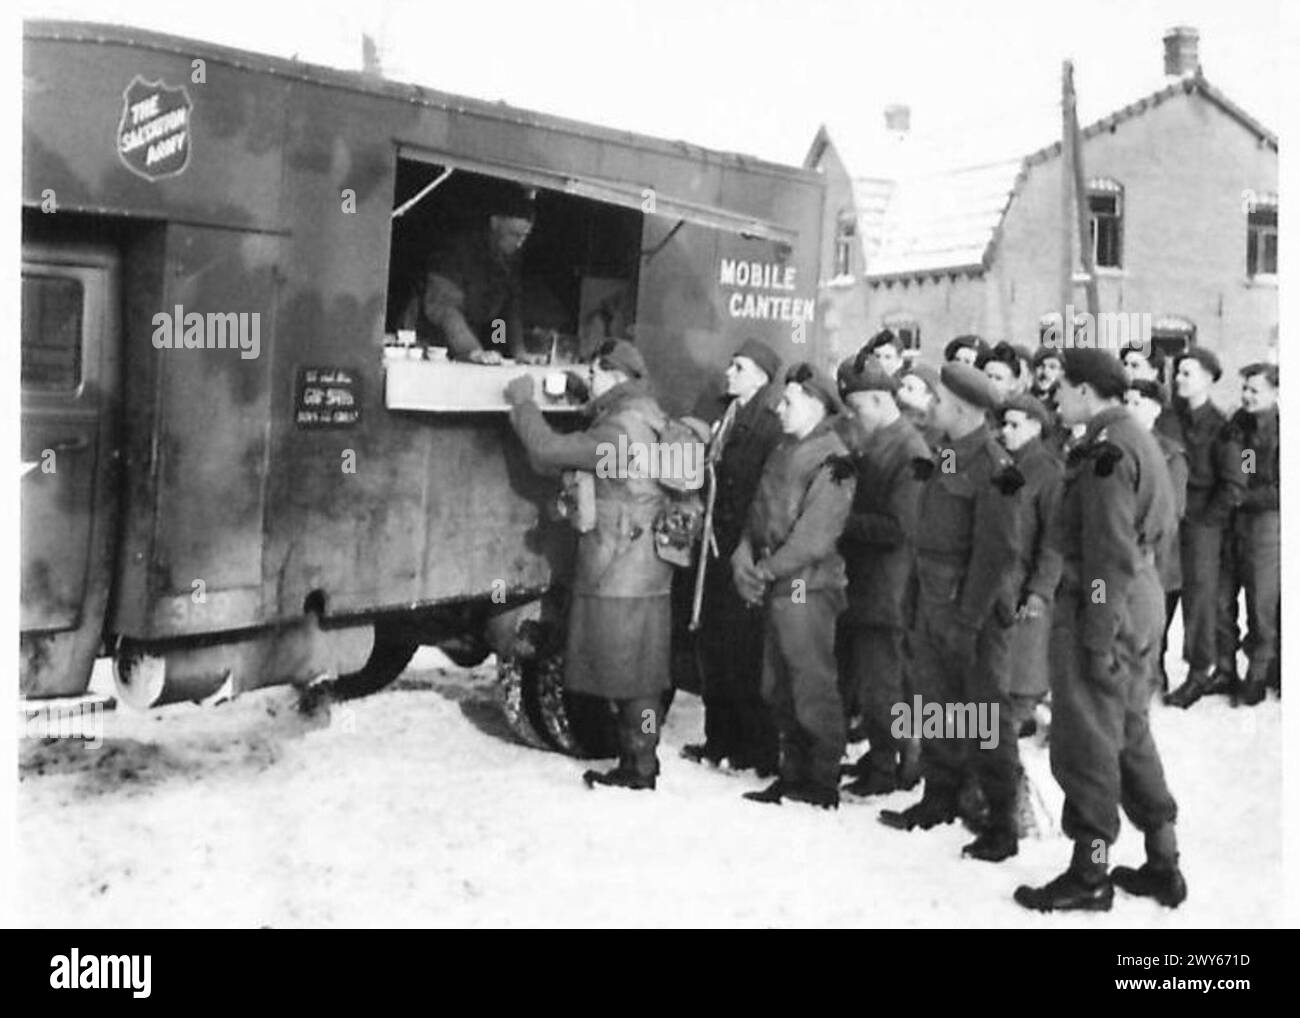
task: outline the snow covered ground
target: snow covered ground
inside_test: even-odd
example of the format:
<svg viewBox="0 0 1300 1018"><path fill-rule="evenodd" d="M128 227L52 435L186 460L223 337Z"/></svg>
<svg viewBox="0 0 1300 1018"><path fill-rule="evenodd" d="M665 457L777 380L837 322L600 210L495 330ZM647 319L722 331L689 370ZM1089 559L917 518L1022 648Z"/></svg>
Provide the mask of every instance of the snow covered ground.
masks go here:
<svg viewBox="0 0 1300 1018"><path fill-rule="evenodd" d="M678 749L701 733L702 709L695 696L679 695L663 732L661 788L652 794L582 786L584 763L510 742L493 701L491 669L429 668L426 656L391 689L306 721L296 714L287 690L264 690L218 707L175 706L142 715L122 709L105 714L105 743L97 750L75 740L21 742L18 800L19 925L95 927L204 926L813 926L1244 927L1282 924L1281 703L1235 710L1217 696L1185 712L1155 705L1152 722L1181 811L1179 831L1191 897L1175 912L1119 893L1108 914L1039 916L1015 906L1010 894L1022 882L1042 883L1064 867L1070 846L1059 834L1022 842L1020 856L996 866L959 857L970 836L960 825L904 834L877 823L878 810L914 802L916 792L847 803L835 814L795 804L765 807L739 798L760 781L680 760ZM1056 820L1061 802L1041 741L1021 740L1023 759ZM1126 825L1114 860L1141 862L1141 837Z"/></svg>

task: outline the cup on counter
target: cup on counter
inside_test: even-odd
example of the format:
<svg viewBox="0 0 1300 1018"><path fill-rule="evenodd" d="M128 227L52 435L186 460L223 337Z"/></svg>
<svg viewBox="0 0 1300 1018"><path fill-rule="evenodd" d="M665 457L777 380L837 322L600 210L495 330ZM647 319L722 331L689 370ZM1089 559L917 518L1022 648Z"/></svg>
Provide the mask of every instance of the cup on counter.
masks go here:
<svg viewBox="0 0 1300 1018"><path fill-rule="evenodd" d="M425 348L424 355L427 360L439 362L445 362L449 360L448 351L446 347L433 346Z"/></svg>
<svg viewBox="0 0 1300 1018"><path fill-rule="evenodd" d="M551 372L544 375L543 390L548 397L555 398L559 398L563 397L566 391L566 375L562 372Z"/></svg>

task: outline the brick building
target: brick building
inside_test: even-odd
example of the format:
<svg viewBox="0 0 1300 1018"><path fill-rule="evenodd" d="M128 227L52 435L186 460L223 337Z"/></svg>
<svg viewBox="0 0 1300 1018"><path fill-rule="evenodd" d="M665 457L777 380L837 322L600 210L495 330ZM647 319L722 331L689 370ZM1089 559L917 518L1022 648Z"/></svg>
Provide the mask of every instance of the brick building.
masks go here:
<svg viewBox="0 0 1300 1018"><path fill-rule="evenodd" d="M1153 343L1171 351L1194 342L1218 352L1226 369L1218 394L1225 403L1236 401L1236 369L1251 361L1275 358L1277 341L1277 137L1207 81L1196 60L1196 31L1179 27L1165 36L1165 82L1161 88L1081 129L1100 311L1149 314ZM820 128L805 163L825 173L828 193L823 230L821 313L834 349L847 355L880 327L892 327L929 360L940 360L945 342L963 332L1035 346L1046 316L1062 310L1062 154L1060 141L1023 156L954 167L912 149L906 107L889 107L884 132L841 132ZM1075 254L1074 307L1087 308L1074 234L1069 242Z"/></svg>

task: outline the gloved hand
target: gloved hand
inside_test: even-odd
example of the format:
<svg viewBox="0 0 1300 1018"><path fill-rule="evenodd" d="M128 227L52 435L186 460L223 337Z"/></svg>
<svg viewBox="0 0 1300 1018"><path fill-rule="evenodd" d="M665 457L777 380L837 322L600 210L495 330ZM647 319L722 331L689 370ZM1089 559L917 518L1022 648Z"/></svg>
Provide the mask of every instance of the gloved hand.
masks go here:
<svg viewBox="0 0 1300 1018"><path fill-rule="evenodd" d="M512 379L506 386L504 392L505 401L512 406L517 406L523 403L535 401L535 382L532 376L525 374Z"/></svg>

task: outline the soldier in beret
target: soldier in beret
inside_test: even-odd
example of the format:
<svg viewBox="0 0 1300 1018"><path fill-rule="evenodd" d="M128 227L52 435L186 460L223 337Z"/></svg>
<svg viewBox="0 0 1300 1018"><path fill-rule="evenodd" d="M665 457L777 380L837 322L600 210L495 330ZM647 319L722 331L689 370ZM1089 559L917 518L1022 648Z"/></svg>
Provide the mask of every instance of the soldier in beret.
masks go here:
<svg viewBox="0 0 1300 1018"><path fill-rule="evenodd" d="M716 488L712 521L719 562L706 570L700 629L697 639L705 708L705 741L683 747L682 754L687 760L717 764L726 758L734 769L754 768L761 777L777 773L777 733L760 689L763 647L763 614L749 609L735 590L728 562L736 549L768 455L783 435L775 410L783 393L780 355L758 339L750 338L735 352L726 371L726 408L714 429L708 456L715 462Z"/></svg>
<svg viewBox="0 0 1300 1018"><path fill-rule="evenodd" d="M916 594L908 640L915 686L929 713L932 703L949 723L942 738L926 738L921 748L925 790L920 801L902 812L886 810L879 816L883 823L903 830L926 829L957 818L961 788L968 773L975 773L989 804L989 825L962 852L975 858L998 862L1018 852L1015 811L1020 762L1005 678L1009 625L1015 605L1004 604L994 611L1016 563L1019 546L1019 489L1024 481L988 428L986 414L996 406L997 397L986 377L973 366L950 362L943 367L934 421L945 433L944 443L930 463L920 500L916 534ZM997 730L989 746L970 738L958 738L951 720L962 704L975 704L985 716L997 718Z"/></svg>
<svg viewBox="0 0 1300 1018"><path fill-rule="evenodd" d="M1020 494L1021 511L1019 552L1006 595L999 604L1014 606L1015 623L1011 628L1007 677L1016 733L1031 734L1034 707L1048 692L1048 643L1051 609L1061 569L1060 553L1049 539L1050 530L1059 509L1064 468L1060 460L1042 441L1043 432L1051 423L1051 416L1041 402L1026 394L1012 395L1002 406L1002 439L1026 482Z"/></svg>
<svg viewBox="0 0 1300 1018"><path fill-rule="evenodd" d="M1067 870L1042 887L1020 886L1015 901L1034 910L1109 910L1115 886L1175 908L1186 897L1186 885L1179 870L1174 823L1177 812L1148 723L1149 677L1163 619L1163 599L1154 553L1175 523L1174 495L1159 447L1119 402L1128 384L1118 359L1101 349L1072 349L1065 352L1065 378L1059 393L1062 418L1067 425L1085 424L1084 436L1069 454L1062 507L1052 539L1063 554L1063 575L1057 591L1050 650L1053 720L1050 744L1052 773L1066 794L1061 826L1075 844ZM1139 870L1121 866L1109 871L1109 850L1118 836L1120 804L1133 824L1144 833L1147 861Z"/></svg>
<svg viewBox="0 0 1300 1018"><path fill-rule="evenodd" d="M870 339L865 348L876 363L889 375L897 377L905 365L903 354L903 341L890 329L884 329Z"/></svg>
<svg viewBox="0 0 1300 1018"><path fill-rule="evenodd" d="M655 553L652 526L668 497L655 478L606 476L596 470L605 450L617 447L621 439L629 443L654 443L667 417L653 396L644 360L635 346L624 340L607 340L597 351L591 370L591 424L585 431L558 433L546 422L535 401L532 376L522 375L506 385L505 398L511 404L510 421L537 471L551 473L572 469L595 472L595 526L580 535L568 619L564 680L566 690L610 699L617 709L620 750L618 766L608 772L588 771L582 776L589 787L596 784L654 790L659 767L656 754L663 693L670 687L670 565Z"/></svg>
<svg viewBox="0 0 1300 1018"><path fill-rule="evenodd" d="M923 438L928 446L934 446L942 436L932 423L933 408L937 400L940 383L939 370L917 359L906 366L901 373L897 398L901 413Z"/></svg>
<svg viewBox="0 0 1300 1018"><path fill-rule="evenodd" d="M1246 678L1237 691L1234 705L1256 705L1265 698L1267 686L1278 681L1280 653L1279 607L1280 603L1280 565L1278 368L1273 364L1255 363L1243 369L1242 405L1229 422L1233 442L1241 448L1247 482L1242 498L1226 526L1220 578L1218 651L1220 671L1235 678L1238 640L1238 593L1245 589L1249 629L1244 644L1249 662Z"/></svg>
<svg viewBox="0 0 1300 1018"><path fill-rule="evenodd" d="M745 794L745 798L764 803L780 803L784 798L828 808L838 808L839 769L846 742L845 719L837 685L834 646L836 620L845 606L845 571L836 546L852 504L856 479L847 450L835 427L840 403L831 379L805 362L790 369L778 411L785 436L769 456L739 544L731 559L737 591L747 603L762 607L766 615L762 689L773 711L780 737L780 777L766 789Z"/></svg>
<svg viewBox="0 0 1300 1018"><path fill-rule="evenodd" d="M1125 372L1129 380L1124 396L1125 406L1143 428L1153 435L1162 453L1175 495L1176 515L1180 525L1185 513L1188 470L1186 453L1181 443L1157 428L1157 423L1167 412L1167 399L1163 388L1157 380L1136 377L1126 365ZM1153 674L1153 684L1160 693L1168 692L1168 680L1164 664L1167 649L1168 633L1177 605L1182 584L1181 555L1179 536L1176 530L1168 534L1156 551L1156 563L1166 601L1166 613L1161 645Z"/></svg>
<svg viewBox="0 0 1300 1018"><path fill-rule="evenodd" d="M1234 691L1234 673L1217 670L1217 613L1223 534L1235 506L1240 502L1248 480L1242 469L1241 443L1225 426L1226 418L1210 399L1210 387L1222 374L1217 357L1205 348L1195 347L1183 352L1176 361L1175 387L1180 400L1177 411L1187 453L1189 473L1186 514L1181 527L1182 586L1181 593L1184 627L1184 658L1190 667L1184 684L1166 696L1166 703L1186 709L1207 694Z"/></svg>
<svg viewBox="0 0 1300 1018"><path fill-rule="evenodd" d="M903 602L910 574L921 484L913 465L931 455L923 439L901 414L895 396L899 383L877 365L868 363L841 380L840 393L854 422L852 449L858 480L852 509L840 543L848 574L848 608L840 618L839 633L843 650L841 682L861 719L871 748L853 767L855 780L845 789L856 795L877 795L914 785L919 775L920 742L891 734L892 709L911 695L905 690Z"/></svg>
<svg viewBox="0 0 1300 1018"><path fill-rule="evenodd" d="M957 361L972 366L976 366L979 358L989 350L988 345L981 337L971 334L965 334L954 338L945 346L944 355L945 362Z"/></svg>
<svg viewBox="0 0 1300 1018"><path fill-rule="evenodd" d="M981 355L977 360L976 366L982 370L992 383L1001 403L1013 394L1020 391L1020 361L1018 353L1009 343L1000 342L991 349Z"/></svg>

